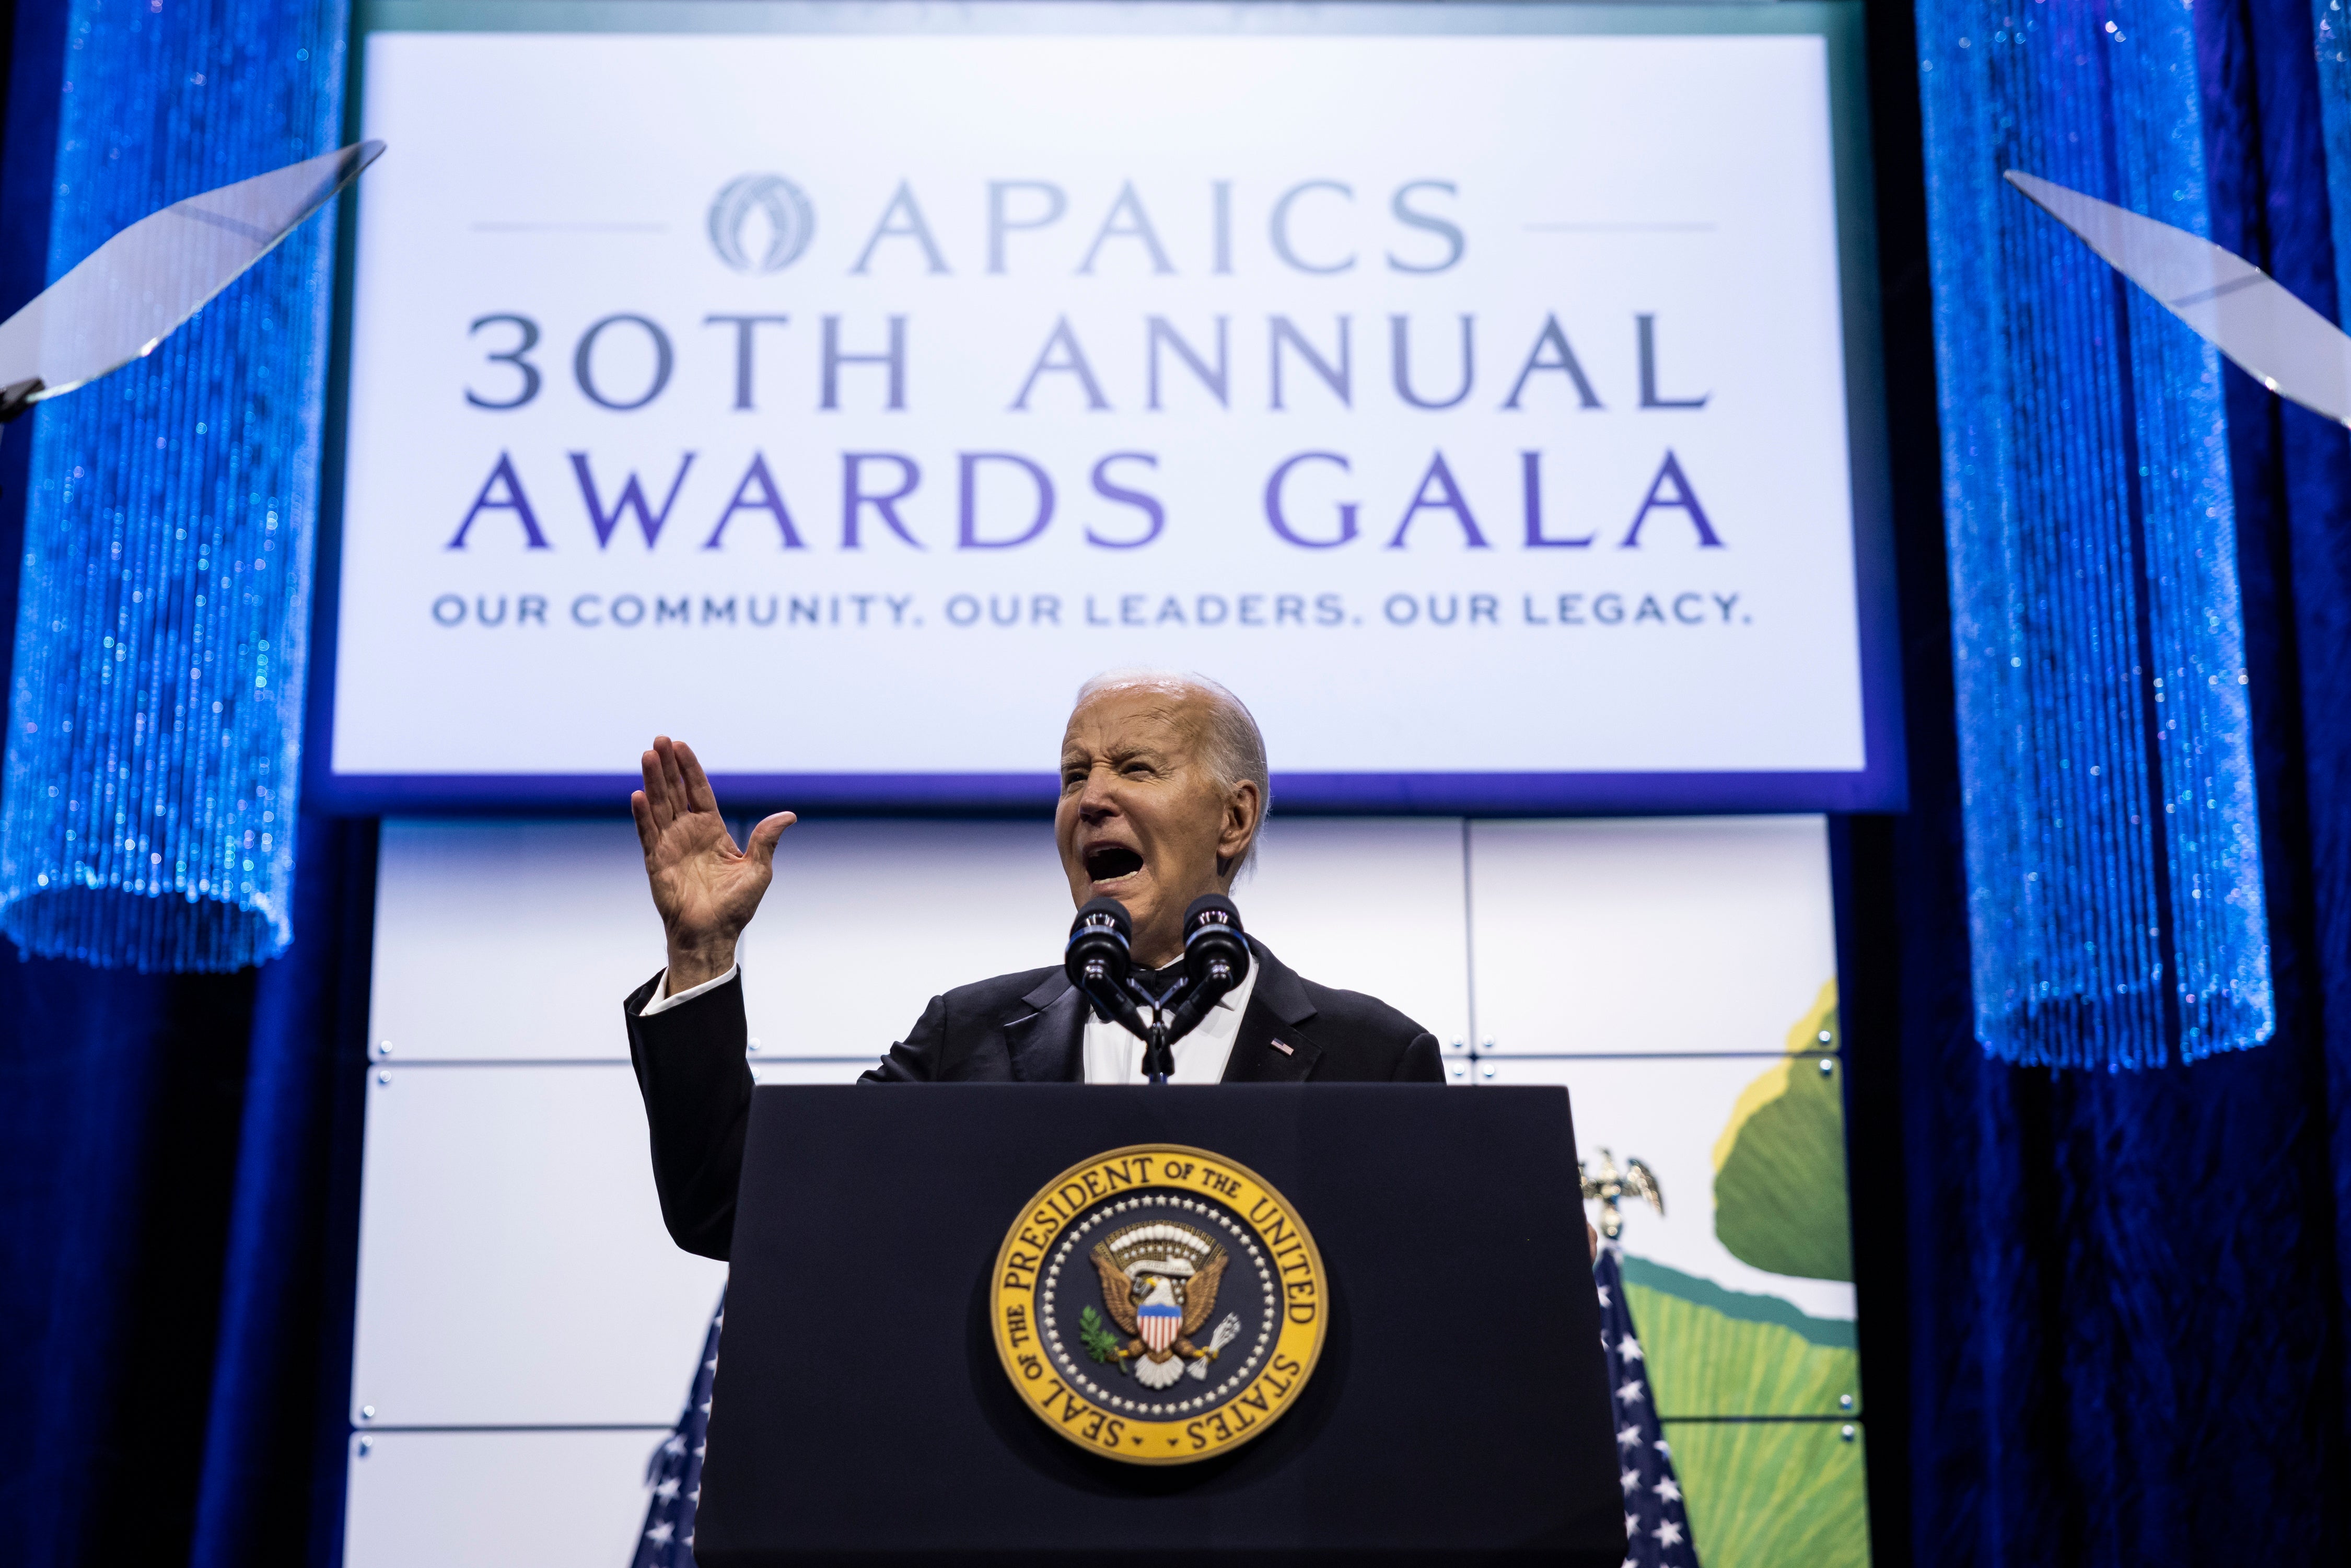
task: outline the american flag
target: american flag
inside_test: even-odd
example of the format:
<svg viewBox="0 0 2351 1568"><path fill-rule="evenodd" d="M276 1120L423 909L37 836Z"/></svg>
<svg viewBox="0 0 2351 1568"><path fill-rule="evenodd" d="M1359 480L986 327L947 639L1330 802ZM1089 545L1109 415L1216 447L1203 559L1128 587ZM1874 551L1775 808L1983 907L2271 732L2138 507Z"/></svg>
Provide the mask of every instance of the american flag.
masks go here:
<svg viewBox="0 0 2351 1568"><path fill-rule="evenodd" d="M714 1382L724 1316L724 1292L708 1330L685 1406L674 1429L651 1457L645 1481L653 1494L631 1568L695 1568L692 1548Z"/></svg>
<svg viewBox="0 0 2351 1568"><path fill-rule="evenodd" d="M1623 1568L1699 1568L1682 1496L1646 1375L1646 1360L1625 1296L1618 1245L1605 1242L1593 1271L1601 1310L1601 1336L1612 1393L1627 1547Z"/></svg>

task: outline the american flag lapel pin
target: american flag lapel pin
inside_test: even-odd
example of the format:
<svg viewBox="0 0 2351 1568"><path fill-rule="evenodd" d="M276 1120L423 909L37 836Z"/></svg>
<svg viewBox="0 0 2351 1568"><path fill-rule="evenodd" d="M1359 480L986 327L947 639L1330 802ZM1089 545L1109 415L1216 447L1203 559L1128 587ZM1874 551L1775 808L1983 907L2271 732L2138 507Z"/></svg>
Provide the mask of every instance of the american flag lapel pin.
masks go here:
<svg viewBox="0 0 2351 1568"><path fill-rule="evenodd" d="M1287 1055L1294 1055L1295 1051L1293 1046L1276 1037L1270 1042L1273 1048Z"/></svg>

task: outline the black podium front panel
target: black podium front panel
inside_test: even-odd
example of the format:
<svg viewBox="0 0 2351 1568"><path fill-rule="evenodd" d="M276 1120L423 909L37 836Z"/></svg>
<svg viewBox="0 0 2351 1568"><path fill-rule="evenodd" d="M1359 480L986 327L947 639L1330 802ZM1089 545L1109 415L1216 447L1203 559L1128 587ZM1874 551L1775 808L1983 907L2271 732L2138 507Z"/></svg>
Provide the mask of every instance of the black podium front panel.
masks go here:
<svg viewBox="0 0 2351 1568"><path fill-rule="evenodd" d="M764 1087L755 1096L695 1550L706 1568L831 1561L1083 1557L1123 1568L1225 1554L1618 1564L1624 1542L1611 1416L1564 1091L1374 1085L1132 1088L1001 1085ZM1040 1187L1071 1165L1126 1145L1195 1145L1248 1166L1289 1198L1313 1234L1328 1277L1330 1313L1319 1364L1293 1406L1254 1441L1196 1465L1145 1469L1092 1455L1050 1430L1011 1388L991 1336L986 1304L998 1246Z"/></svg>

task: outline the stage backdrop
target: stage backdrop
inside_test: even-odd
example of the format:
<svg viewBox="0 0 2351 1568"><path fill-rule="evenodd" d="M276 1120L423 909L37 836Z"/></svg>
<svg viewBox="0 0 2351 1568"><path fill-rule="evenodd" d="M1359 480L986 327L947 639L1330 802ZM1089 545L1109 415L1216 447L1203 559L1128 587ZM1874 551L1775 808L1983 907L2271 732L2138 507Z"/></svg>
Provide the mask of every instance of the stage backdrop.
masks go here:
<svg viewBox="0 0 2351 1568"><path fill-rule="evenodd" d="M1664 1188L1665 1212L1635 1204L1624 1229L1623 1281L1698 1560L1706 1568L1869 1568L1865 1491L1872 1424L1860 1375L1841 1103L1848 1069L1838 1019L1828 835L1821 818L1474 821L1422 818L1275 821L1259 868L1234 891L1250 930L1305 975L1378 994L1437 1035L1454 1087L1566 1084L1582 1158L1642 1159ZM625 821L388 821L377 883L344 1568L620 1568L647 1519L648 1460L686 1399L725 1267L676 1250L663 1231L615 990L659 963L660 934ZM775 886L744 942L750 1065L762 1083L849 1082L946 983L1050 960L1070 910L1045 822L878 820L804 822L784 836ZM915 908L895 891L918 878L932 894ZM1464 1184L1453 1199L1474 1210L1486 1195Z"/></svg>
<svg viewBox="0 0 2351 1568"><path fill-rule="evenodd" d="M1265 722L1290 803L1468 809L1856 808L1899 799L1885 660L1866 224L1838 109L1849 7L990 8L966 17L806 6L726 6L724 33L434 31L434 7L389 5L364 46L364 131L391 144L359 207L331 737L319 788L348 805L605 798L656 730L693 738L716 770L802 802L971 804L1045 800L1062 715L1085 675L1144 663L1207 672L1238 690ZM643 18L592 5L553 8L568 26Z"/></svg>

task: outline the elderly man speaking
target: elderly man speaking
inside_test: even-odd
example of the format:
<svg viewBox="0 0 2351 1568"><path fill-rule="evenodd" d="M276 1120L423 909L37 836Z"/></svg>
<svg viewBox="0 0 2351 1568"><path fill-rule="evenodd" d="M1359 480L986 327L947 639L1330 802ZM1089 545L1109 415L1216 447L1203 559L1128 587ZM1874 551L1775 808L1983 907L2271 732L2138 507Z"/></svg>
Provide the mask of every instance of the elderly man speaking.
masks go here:
<svg viewBox="0 0 2351 1568"><path fill-rule="evenodd" d="M709 781L688 747L662 737L641 759L644 787L631 799L653 899L667 934L668 967L624 1000L632 1061L651 1122L654 1169L666 1224L680 1247L716 1259L727 1257L752 1084L736 943L769 883L778 841L796 819L787 811L762 820L740 850L724 827ZM1062 737L1055 834L1074 904L1110 896L1128 910L1135 964L1169 970L1182 963L1184 912L1201 894L1224 894L1252 856L1270 799L1264 742L1252 716L1230 692L1202 677L1131 674L1098 677L1082 687ZM1170 1082L1443 1082L1437 1041L1421 1026L1373 998L1305 981L1252 936L1248 976L1176 1045ZM862 1081L1143 1083L1143 1040L1096 1016L1058 965L982 980L942 993Z"/></svg>

